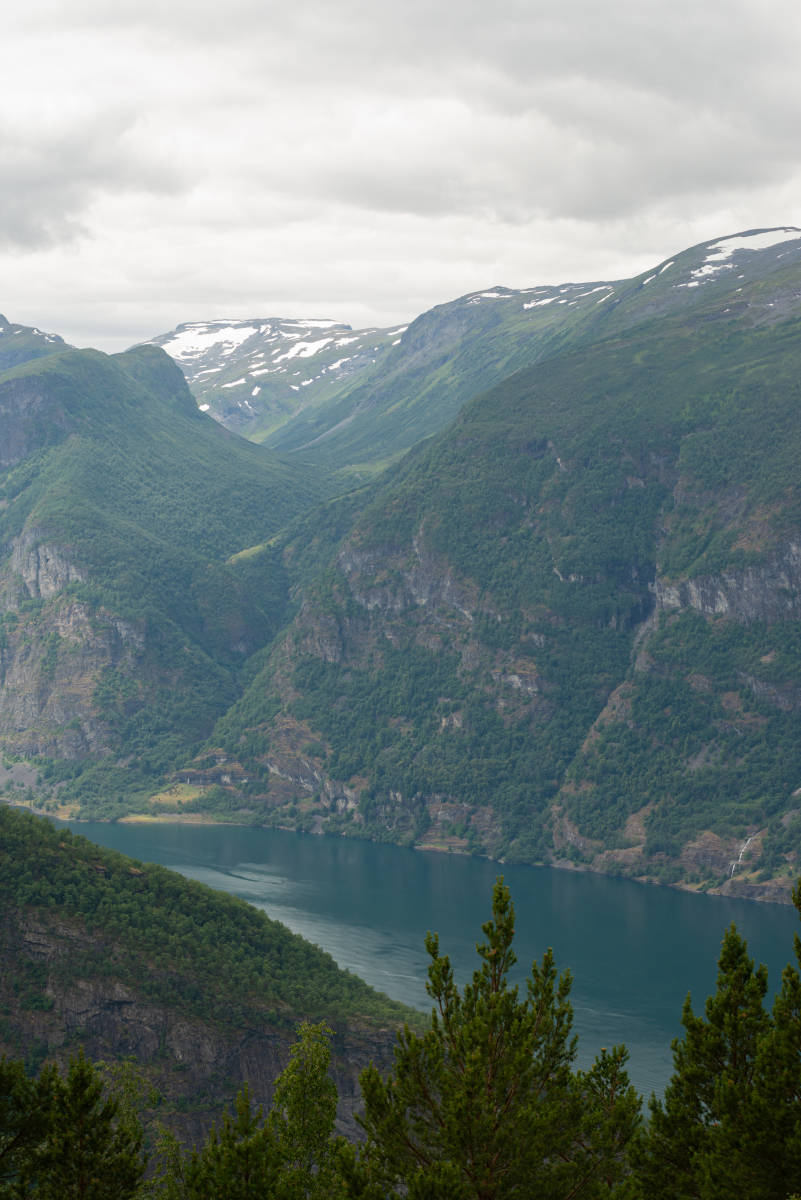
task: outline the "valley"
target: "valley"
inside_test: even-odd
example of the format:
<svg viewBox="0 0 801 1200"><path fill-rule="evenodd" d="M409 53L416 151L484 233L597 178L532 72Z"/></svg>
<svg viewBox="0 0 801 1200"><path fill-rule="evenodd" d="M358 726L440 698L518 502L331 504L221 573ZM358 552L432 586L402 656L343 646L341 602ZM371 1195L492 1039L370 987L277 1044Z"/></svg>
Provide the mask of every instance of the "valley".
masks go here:
<svg viewBox="0 0 801 1200"><path fill-rule="evenodd" d="M785 902L801 866L799 723L801 516L798 489L801 235L794 229L749 232L687 249L633 280L474 292L384 332L292 319L189 323L119 356L72 350L54 337L7 323L0 326L0 542L0 735L7 797L64 816L244 824L375 840L522 863L578 868L728 895Z"/></svg>

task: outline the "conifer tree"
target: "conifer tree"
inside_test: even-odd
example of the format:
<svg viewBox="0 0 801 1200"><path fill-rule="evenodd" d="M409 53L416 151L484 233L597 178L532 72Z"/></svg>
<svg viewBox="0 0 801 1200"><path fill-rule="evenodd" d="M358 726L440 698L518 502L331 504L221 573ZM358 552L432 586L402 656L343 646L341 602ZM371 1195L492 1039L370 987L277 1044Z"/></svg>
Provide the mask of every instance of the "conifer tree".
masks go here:
<svg viewBox="0 0 801 1200"><path fill-rule="evenodd" d="M0 1198L12 1195L14 1184L22 1172L30 1171L32 1162L45 1136L50 1105L48 1080L34 1081L27 1077L22 1063L3 1056L0 1060Z"/></svg>
<svg viewBox="0 0 801 1200"><path fill-rule="evenodd" d="M634 1153L641 1194L649 1200L728 1200L735 1195L741 1200L783 1200L801 1186L801 979L795 967L787 966L771 1013L766 1009L767 973L763 965L755 969L743 940L733 925L724 935L715 994L706 1001L705 1018L694 1015L688 996L683 1013L684 1037L674 1042L674 1072L662 1102L652 1097L650 1127ZM796 937L796 952L801 962L801 944Z"/></svg>
<svg viewBox="0 0 801 1200"><path fill-rule="evenodd" d="M481 964L462 993L457 989L449 959L440 954L437 936L429 934L425 943L430 957L428 990L435 1003L429 1031L421 1038L406 1026L396 1045L394 1072L385 1082L372 1066L360 1076L366 1111L361 1120L368 1137L365 1158L386 1195L408 1194L411 1200L508 1200L536 1196L549 1200L609 1196L625 1171L625 1148L640 1120L640 1099L627 1081L624 1048L604 1051L589 1072L573 1071L576 1041L571 1032L570 975L558 977L550 950L532 968L524 1000L507 978L513 963L514 911L508 890L500 879L494 887L492 920L482 926L486 941L476 946Z"/></svg>
<svg viewBox="0 0 801 1200"><path fill-rule="evenodd" d="M128 1200L136 1194L144 1175L146 1163L142 1147L142 1131L129 1120L119 1121L119 1102L113 1097L104 1096L102 1079L90 1062L80 1055L71 1062L63 1078L54 1066L41 1073L40 1084L50 1098L45 1138L38 1153L22 1174L29 1180L29 1190L22 1193L42 1200Z"/></svg>
<svg viewBox="0 0 801 1200"><path fill-rule="evenodd" d="M334 1133L337 1099L336 1086L328 1075L330 1055L327 1026L301 1024L297 1043L291 1048L289 1064L277 1079L272 1108L265 1120L261 1107L255 1107L247 1084L237 1096L233 1115L226 1113L219 1128L212 1130L204 1146L183 1159L175 1140L167 1139L168 1168L161 1185L162 1200L330 1200L345 1193L339 1170L339 1155L352 1162L352 1155Z"/></svg>
<svg viewBox="0 0 801 1200"><path fill-rule="evenodd" d="M278 1175L278 1163L274 1145L263 1122L261 1107L254 1108L247 1083L237 1096L233 1114L225 1113L220 1127L212 1130L204 1146L193 1152L183 1161L177 1143L172 1143L169 1166L162 1193L164 1200L260 1200L273 1195Z"/></svg>

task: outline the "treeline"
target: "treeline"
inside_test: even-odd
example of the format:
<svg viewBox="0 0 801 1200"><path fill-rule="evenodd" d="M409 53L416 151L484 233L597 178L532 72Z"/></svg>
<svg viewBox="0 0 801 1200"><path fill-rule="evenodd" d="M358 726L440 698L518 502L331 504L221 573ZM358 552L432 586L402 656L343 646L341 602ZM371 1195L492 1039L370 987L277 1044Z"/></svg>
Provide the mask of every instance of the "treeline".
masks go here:
<svg viewBox="0 0 801 1200"><path fill-rule="evenodd" d="M674 1200L679 1197L701 1200L787 1200L801 1191L801 978L798 965L786 967L772 1010L766 1009L767 971L754 965L734 926L724 935L716 992L698 1017L687 1000L683 1015L684 1036L674 1042L674 1073L663 1100L651 1099L647 1120L626 1073L626 1048L604 1049L588 1071L576 1070L569 973L558 974L550 950L532 968L524 996L507 979L514 957L514 911L508 890L499 879L472 981L460 991L435 935L428 934L430 1025L422 1035L404 1027L396 1043L394 1069L385 1080L373 1066L361 1073L364 1141L356 1148L335 1133L336 1089L329 1077L326 1027L304 1024L288 1066L278 1080L269 1114L254 1108L247 1086L201 1147L186 1150L164 1132L149 1155L130 1089L109 1095L101 1071L79 1057L62 1073L50 1066L34 1081L13 1061L0 1062L0 1196L49 1200L320 1200L324 1198L438 1200L572 1200Z"/></svg>

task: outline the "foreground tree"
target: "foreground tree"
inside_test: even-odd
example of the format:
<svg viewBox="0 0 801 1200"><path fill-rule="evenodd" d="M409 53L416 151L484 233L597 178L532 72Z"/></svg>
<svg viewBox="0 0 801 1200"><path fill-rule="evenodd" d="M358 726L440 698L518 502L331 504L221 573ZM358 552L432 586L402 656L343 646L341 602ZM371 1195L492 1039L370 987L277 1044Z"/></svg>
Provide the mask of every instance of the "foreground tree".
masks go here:
<svg viewBox="0 0 801 1200"><path fill-rule="evenodd" d="M119 1099L105 1093L103 1079L91 1063L81 1055L69 1062L66 1074L62 1076L56 1066L45 1068L37 1082L29 1087L28 1098L32 1106L28 1121L37 1132L36 1141L30 1140L16 1165L15 1180L7 1185L7 1195L45 1200L128 1200L138 1194L146 1167L141 1126L127 1115L121 1114Z"/></svg>
<svg viewBox="0 0 801 1200"><path fill-rule="evenodd" d="M360 1076L366 1111L361 1119L368 1138L364 1159L382 1195L407 1195L413 1200L502 1200L536 1196L548 1200L610 1196L625 1173L625 1150L640 1121L640 1099L627 1080L624 1048L603 1051L589 1072L573 1071L577 1040L571 1035L570 975L558 977L550 950L532 968L524 1000L507 978L513 963L514 911L508 890L500 879L494 887L492 920L483 925L486 941L476 946L481 965L461 994L456 986L448 957L440 955L437 936L429 934L425 942L430 958L428 991L435 1003L429 1031L421 1038L406 1027L396 1045L394 1073L385 1082L373 1066Z"/></svg>
<svg viewBox="0 0 801 1200"><path fill-rule="evenodd" d="M50 1089L47 1081L37 1082L28 1078L21 1062L4 1057L0 1058L0 1198L12 1195L17 1180L42 1144L47 1128L47 1115L50 1109Z"/></svg>
<svg viewBox="0 0 801 1200"><path fill-rule="evenodd" d="M165 1142L167 1169L158 1193L166 1200L328 1200L345 1194L339 1170L340 1155L351 1162L353 1156L334 1133L337 1099L336 1086L328 1075L330 1056L328 1037L330 1032L324 1025L302 1024L299 1030L299 1039L292 1049L289 1063L276 1082L272 1109L265 1120L260 1107L254 1107L247 1084L237 1097L234 1114L225 1114L219 1128L213 1130L203 1147L184 1158L177 1143L169 1137Z"/></svg>
<svg viewBox="0 0 801 1200"><path fill-rule="evenodd" d="M661 1101L652 1097L650 1126L634 1154L641 1195L649 1200L728 1200L735 1195L744 1200L782 1200L801 1189L801 978L796 967L787 966L771 1013L764 1007L768 975L763 965L757 969L734 925L724 934L715 994L706 1001L704 1018L694 1014L688 996L682 1018L685 1034L674 1042L674 1073ZM796 956L801 963L801 944L796 936ZM798 890L793 896L798 907L801 901Z"/></svg>

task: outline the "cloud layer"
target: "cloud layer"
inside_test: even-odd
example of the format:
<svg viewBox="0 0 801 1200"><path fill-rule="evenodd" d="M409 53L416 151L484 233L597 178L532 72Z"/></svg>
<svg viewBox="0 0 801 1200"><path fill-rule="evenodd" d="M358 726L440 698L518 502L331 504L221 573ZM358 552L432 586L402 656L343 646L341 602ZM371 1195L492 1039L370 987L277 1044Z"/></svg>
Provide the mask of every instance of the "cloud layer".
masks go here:
<svg viewBox="0 0 801 1200"><path fill-rule="evenodd" d="M186 320L223 315L327 315L360 324L408 318L427 306L480 286L615 277L643 268L692 242L757 225L801 223L797 133L801 117L801 15L794 3L736 0L699 6L682 0L616 0L610 7L579 0L555 8L535 0L503 0L494 8L474 0L407 0L402 6L352 0L299 0L291 7L261 0L130 2L34 0L5 20L0 56L6 102L0 121L0 262L4 284L1 307L11 318L48 326L79 342L118 347Z"/></svg>

